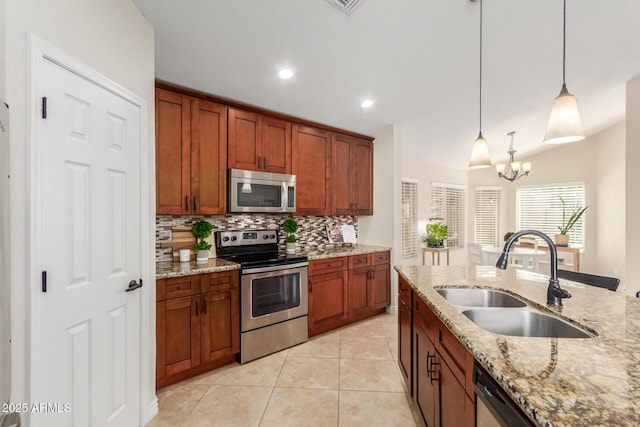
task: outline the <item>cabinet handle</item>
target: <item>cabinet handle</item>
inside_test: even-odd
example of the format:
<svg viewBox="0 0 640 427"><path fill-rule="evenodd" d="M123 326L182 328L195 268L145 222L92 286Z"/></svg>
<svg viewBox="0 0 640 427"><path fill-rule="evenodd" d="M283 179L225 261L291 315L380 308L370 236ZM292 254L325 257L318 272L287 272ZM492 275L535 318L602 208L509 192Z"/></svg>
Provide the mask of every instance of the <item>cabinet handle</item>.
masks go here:
<svg viewBox="0 0 640 427"><path fill-rule="evenodd" d="M427 352L426 361L426 369L427 375L430 379L431 377L431 370L430 365L431 357L432 357L429 352Z"/></svg>
<svg viewBox="0 0 640 427"><path fill-rule="evenodd" d="M203 300L203 314L206 315L207 313L207 301L206 296Z"/></svg>
<svg viewBox="0 0 640 427"><path fill-rule="evenodd" d="M193 199L193 210L196 211L197 211L197 196L194 196Z"/></svg>
<svg viewBox="0 0 640 427"><path fill-rule="evenodd" d="M185 210L188 211L189 211L189 196L187 196L189 195L185 196Z"/></svg>
<svg viewBox="0 0 640 427"><path fill-rule="evenodd" d="M261 169L261 158L259 155L258 160L258 169Z"/></svg>
<svg viewBox="0 0 640 427"><path fill-rule="evenodd" d="M195 316L198 317L199 313L198 301L196 299L195 304Z"/></svg>
<svg viewBox="0 0 640 427"><path fill-rule="evenodd" d="M263 168L266 169L267 167L267 159L265 156L263 159Z"/></svg>
<svg viewBox="0 0 640 427"><path fill-rule="evenodd" d="M312 292L312 287L313 283L312 280L309 279L308 281L309 287L309 292Z"/></svg>

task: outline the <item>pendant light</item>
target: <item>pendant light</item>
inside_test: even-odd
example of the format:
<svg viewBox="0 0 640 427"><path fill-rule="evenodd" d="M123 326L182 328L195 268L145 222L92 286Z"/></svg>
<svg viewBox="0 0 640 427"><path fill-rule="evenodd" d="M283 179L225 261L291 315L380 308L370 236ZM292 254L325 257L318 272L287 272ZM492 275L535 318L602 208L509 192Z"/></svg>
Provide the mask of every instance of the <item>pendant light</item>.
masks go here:
<svg viewBox="0 0 640 427"><path fill-rule="evenodd" d="M491 166L488 147L487 143L482 134L482 20L483 0L480 0L480 34L479 77L479 134L473 145L470 163L468 168L473 169L486 168Z"/></svg>
<svg viewBox="0 0 640 427"><path fill-rule="evenodd" d="M545 144L559 144L579 141L585 138L582 128L581 122L575 97L567 89L565 79L566 57L566 0L564 0L563 23L563 84L560 94L554 100L544 140Z"/></svg>

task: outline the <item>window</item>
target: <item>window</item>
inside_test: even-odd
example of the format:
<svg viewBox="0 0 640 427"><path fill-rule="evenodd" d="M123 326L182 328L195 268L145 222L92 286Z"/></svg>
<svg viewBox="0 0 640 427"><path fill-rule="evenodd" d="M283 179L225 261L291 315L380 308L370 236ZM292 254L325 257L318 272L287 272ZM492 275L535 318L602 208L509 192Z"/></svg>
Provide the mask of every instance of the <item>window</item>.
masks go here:
<svg viewBox="0 0 640 427"><path fill-rule="evenodd" d="M567 216L578 206L585 207L585 188L583 183L562 185L556 184L545 186L527 187L516 187L516 224L517 230L534 229L541 231L551 238L559 232L558 228L563 222L563 211L560 196L565 200ZM584 245L585 230L583 216L570 231L570 244Z"/></svg>
<svg viewBox="0 0 640 427"><path fill-rule="evenodd" d="M499 245L498 231L499 221L499 215L501 187L475 187L475 243L491 246Z"/></svg>
<svg viewBox="0 0 640 427"><path fill-rule="evenodd" d="M402 254L404 258L413 257L417 255L417 248L418 244L417 239L417 189L418 181L403 178L402 183Z"/></svg>
<svg viewBox="0 0 640 427"><path fill-rule="evenodd" d="M453 248L459 248L464 247L465 238L464 233L464 209L465 191L464 186L438 183L433 182L431 188L431 218L442 218L444 223L448 226L447 241L447 246Z"/></svg>

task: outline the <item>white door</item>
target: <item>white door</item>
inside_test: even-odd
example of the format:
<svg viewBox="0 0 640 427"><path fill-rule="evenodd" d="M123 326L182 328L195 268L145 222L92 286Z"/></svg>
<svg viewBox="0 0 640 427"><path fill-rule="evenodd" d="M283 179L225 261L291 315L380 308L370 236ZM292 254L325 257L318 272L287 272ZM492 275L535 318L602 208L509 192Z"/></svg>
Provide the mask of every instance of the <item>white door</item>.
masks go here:
<svg viewBox="0 0 640 427"><path fill-rule="evenodd" d="M46 273L46 293L42 283L32 283L31 392L32 404L49 404L30 413L32 426L111 426L124 427L140 425L140 290L126 292L131 281L141 281L140 108L117 94L45 58L42 62L42 96L46 97L46 118L38 118L34 126L38 135L35 156L42 169L34 174L41 180L36 185L34 206L41 235L33 236L31 241L40 245L41 270Z"/></svg>

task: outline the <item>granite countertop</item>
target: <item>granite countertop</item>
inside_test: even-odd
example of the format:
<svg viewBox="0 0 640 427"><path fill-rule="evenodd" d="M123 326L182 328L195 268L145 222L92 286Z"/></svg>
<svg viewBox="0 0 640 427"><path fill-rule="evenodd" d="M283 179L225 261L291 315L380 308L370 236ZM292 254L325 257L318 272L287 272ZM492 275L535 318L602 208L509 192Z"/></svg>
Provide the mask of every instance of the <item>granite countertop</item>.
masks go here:
<svg viewBox="0 0 640 427"><path fill-rule="evenodd" d="M302 250L298 252L302 255L306 255L311 260L317 260L338 257L358 255L379 252L391 251L390 247L357 244L355 245L347 245L338 245L326 246L322 249Z"/></svg>
<svg viewBox="0 0 640 427"><path fill-rule="evenodd" d="M239 264L218 258L212 258L206 263L197 263L193 260L188 263L172 262L164 262L156 263L156 279L160 279L192 275L233 270L237 270L241 267Z"/></svg>
<svg viewBox="0 0 640 427"><path fill-rule="evenodd" d="M518 269L499 270L492 266L458 267L395 266L396 270L473 355L502 386L531 419L541 426L640 426L640 299L603 289L561 280L561 286L572 294L572 298L564 300L562 309L551 309L546 307L547 276ZM475 287L499 289L519 296L534 308L549 311L596 334L597 338L531 338L504 336L489 332L475 325L433 289L440 287ZM586 323L583 318L598 319L598 324Z"/></svg>
<svg viewBox="0 0 640 427"><path fill-rule="evenodd" d="M236 270L240 268L239 264L219 258L211 258L207 264L196 264L195 260L189 263L169 262L164 262L156 263L156 279L185 276L199 274L232 270ZM322 249L304 250L300 250L295 254L302 255L306 255L310 261L315 260L337 257L356 255L378 252L391 251L390 247L384 247L368 245L363 245L339 246L329 246Z"/></svg>

